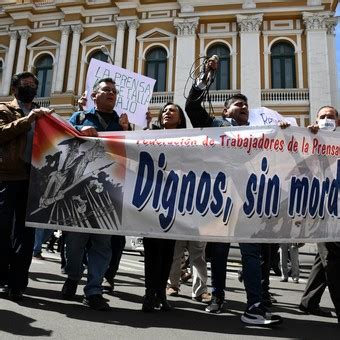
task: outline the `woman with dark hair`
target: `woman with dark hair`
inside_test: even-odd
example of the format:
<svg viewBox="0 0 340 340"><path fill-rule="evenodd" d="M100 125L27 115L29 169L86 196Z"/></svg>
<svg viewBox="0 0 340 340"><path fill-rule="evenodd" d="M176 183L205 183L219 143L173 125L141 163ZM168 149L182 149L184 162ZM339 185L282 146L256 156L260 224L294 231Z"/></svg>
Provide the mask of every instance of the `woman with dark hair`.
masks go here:
<svg viewBox="0 0 340 340"><path fill-rule="evenodd" d="M145 295L143 301L142 311L147 312L153 312L156 308L165 311L170 311L172 308L166 297L166 287L173 259L175 240L151 238L143 238L145 257ZM158 116L158 125L152 125L152 129L167 129L186 128L186 122L183 110L176 104L169 102L163 106ZM149 112L147 114L148 126L151 120L151 116Z"/></svg>

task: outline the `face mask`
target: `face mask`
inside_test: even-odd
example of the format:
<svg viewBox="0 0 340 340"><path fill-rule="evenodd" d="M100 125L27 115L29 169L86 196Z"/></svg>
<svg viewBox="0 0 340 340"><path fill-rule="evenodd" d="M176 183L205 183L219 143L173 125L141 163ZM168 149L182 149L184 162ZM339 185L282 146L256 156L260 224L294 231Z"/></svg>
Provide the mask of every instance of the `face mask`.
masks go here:
<svg viewBox="0 0 340 340"><path fill-rule="evenodd" d="M37 89L30 86L18 86L17 91L18 89L17 98L17 99L23 102L24 103L31 103L36 95L37 93Z"/></svg>
<svg viewBox="0 0 340 340"><path fill-rule="evenodd" d="M324 118L326 119L319 119L318 124L318 125L321 130L330 131L334 131L336 128L336 123L334 119Z"/></svg>

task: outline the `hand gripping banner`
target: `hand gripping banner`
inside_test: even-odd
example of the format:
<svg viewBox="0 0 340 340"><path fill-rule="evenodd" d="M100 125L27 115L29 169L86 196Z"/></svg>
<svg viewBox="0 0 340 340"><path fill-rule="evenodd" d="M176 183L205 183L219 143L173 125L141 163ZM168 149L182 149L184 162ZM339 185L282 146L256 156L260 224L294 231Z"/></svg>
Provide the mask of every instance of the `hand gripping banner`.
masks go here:
<svg viewBox="0 0 340 340"><path fill-rule="evenodd" d="M84 137L56 115L38 119L35 130L27 221L27 226L82 232L143 236L175 239L232 242L303 242L340 241L339 209L340 167L340 132L320 132L316 136L304 128L293 127L283 130L276 126L136 131L99 133L99 137Z"/></svg>

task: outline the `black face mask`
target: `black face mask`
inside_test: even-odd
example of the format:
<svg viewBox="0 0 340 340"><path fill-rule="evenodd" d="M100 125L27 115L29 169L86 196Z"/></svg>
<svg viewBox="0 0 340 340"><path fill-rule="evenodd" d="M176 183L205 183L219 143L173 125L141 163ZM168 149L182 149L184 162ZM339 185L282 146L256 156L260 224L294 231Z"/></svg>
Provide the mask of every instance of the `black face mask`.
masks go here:
<svg viewBox="0 0 340 340"><path fill-rule="evenodd" d="M37 93L37 89L30 86L18 86L17 89L17 99L24 103L31 103L36 95Z"/></svg>

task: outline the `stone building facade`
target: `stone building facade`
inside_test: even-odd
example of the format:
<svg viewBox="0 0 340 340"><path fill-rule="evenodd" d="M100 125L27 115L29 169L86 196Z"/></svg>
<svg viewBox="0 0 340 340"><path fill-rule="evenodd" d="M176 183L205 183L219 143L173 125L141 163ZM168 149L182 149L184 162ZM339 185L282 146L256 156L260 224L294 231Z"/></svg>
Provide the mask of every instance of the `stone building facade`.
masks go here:
<svg viewBox="0 0 340 340"><path fill-rule="evenodd" d="M153 112L168 100L184 105L192 80L189 76L202 67L205 57L217 53L220 57L220 68L210 92L210 100L215 113L219 115L225 99L233 93L241 92L248 96L251 108L265 106L274 109L284 115L296 117L299 124L304 126L314 119L317 109L323 105L338 105L335 53L335 28L337 21L334 15L338 0L290 0L286 1L248 0L209 0L171 0L167 1L139 0L127 1L93 0L72 1L64 0L2 0L0 7L0 101L7 100L10 95L10 81L12 74L26 70L36 73L40 81L39 100L43 106L51 105L59 114L70 115L75 109L76 100L84 89L88 65L91 58L104 60L133 71L153 77L157 80L151 106Z"/></svg>

